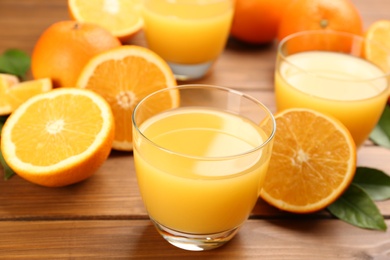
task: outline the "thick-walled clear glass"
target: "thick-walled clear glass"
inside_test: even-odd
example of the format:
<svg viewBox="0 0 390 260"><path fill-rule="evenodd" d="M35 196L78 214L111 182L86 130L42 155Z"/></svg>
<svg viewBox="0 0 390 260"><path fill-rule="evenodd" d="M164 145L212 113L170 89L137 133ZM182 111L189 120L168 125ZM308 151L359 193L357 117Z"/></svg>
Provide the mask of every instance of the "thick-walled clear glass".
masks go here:
<svg viewBox="0 0 390 260"><path fill-rule="evenodd" d="M133 113L133 129L134 157L138 183L143 200L151 220L159 232L167 241L176 246L188 250L206 250L218 247L229 241L247 219L257 200L268 168L275 130L275 121L273 115L264 105L254 98L240 92L221 87L204 85L184 85L155 92L139 102ZM153 113L158 101L165 100L168 95L177 101L172 108Z"/></svg>
<svg viewBox="0 0 390 260"><path fill-rule="evenodd" d="M152 50L164 59L169 65L178 80L189 80L203 77L220 55L224 49L228 38L233 17L234 0L182 0L178 1L166 0L143 0L143 10L144 30L148 46Z"/></svg>
<svg viewBox="0 0 390 260"><path fill-rule="evenodd" d="M278 111L294 107L310 108L336 117L349 129L358 148L366 140L378 121L388 98L390 90L390 50L385 48L376 42L370 41L361 36L348 33L323 30L321 31L306 31L293 34L287 37L279 43L275 75L275 90L276 102Z"/></svg>

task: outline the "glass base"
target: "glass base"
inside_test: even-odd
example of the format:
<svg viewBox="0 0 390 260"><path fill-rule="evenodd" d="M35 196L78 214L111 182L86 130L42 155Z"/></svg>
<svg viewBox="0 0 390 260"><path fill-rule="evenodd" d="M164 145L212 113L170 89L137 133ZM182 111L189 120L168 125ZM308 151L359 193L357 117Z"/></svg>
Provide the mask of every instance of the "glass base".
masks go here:
<svg viewBox="0 0 390 260"><path fill-rule="evenodd" d="M180 64L169 62L168 63L174 74L176 79L179 80L184 81L189 80L193 80L201 78L205 75L213 63L213 61L208 62L200 64L190 65Z"/></svg>
<svg viewBox="0 0 390 260"><path fill-rule="evenodd" d="M170 229L162 225L151 219L151 220L162 237L171 244L179 248L192 251L201 251L214 249L223 245L232 239L237 232L239 227L223 232L211 234L192 234L180 232Z"/></svg>

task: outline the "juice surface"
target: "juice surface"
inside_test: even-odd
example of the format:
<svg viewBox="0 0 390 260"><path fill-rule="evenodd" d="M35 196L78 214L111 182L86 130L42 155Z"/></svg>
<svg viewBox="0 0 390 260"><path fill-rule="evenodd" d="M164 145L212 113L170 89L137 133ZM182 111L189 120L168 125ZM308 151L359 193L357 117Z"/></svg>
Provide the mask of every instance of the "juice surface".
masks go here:
<svg viewBox="0 0 390 260"><path fill-rule="evenodd" d="M134 149L134 155L138 181L144 202L151 218L169 228L183 232L202 234L226 231L237 227L245 221L257 200L260 189L267 170L269 158L269 151L263 150L252 151L264 141L265 135L260 128L248 121L235 115L213 110L199 109L177 109L165 114L161 114L143 123L140 128L144 135L160 146L174 152L158 149L149 142L139 142ZM249 154L238 156L232 156L245 153ZM175 153L187 154L187 156L180 155Z"/></svg>
<svg viewBox="0 0 390 260"><path fill-rule="evenodd" d="M309 51L288 56L287 60L296 66L292 66L285 61L281 61L276 72L275 79L275 92L277 104L277 110L281 110L293 107L303 107L315 109L324 113L331 114L343 122L351 132L357 146L360 146L367 138L379 119L384 107L389 91L388 86L389 82L384 76L384 72L368 61L352 56L340 53L316 51Z"/></svg>
<svg viewBox="0 0 390 260"><path fill-rule="evenodd" d="M167 61L180 64L197 64L209 62L215 60L224 49L229 32L233 15L233 1L216 1L212 4L197 5L190 5L185 3L172 5L169 1L150 0L152 1L146 1L143 11L143 15L145 27L145 34L147 38L148 47L157 53Z"/></svg>

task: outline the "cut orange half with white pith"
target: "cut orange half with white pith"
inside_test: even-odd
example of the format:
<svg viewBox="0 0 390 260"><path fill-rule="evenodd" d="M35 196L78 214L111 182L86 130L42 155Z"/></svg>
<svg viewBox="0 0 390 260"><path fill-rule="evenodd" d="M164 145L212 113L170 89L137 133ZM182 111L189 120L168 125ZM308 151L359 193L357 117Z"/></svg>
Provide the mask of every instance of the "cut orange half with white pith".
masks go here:
<svg viewBox="0 0 390 260"><path fill-rule="evenodd" d="M341 122L334 118L312 110L295 108L280 112L275 117L277 128L268 172L261 193L261 197L270 204L282 210L297 213L310 213L325 208L338 198L350 184L354 176L356 168L356 148L352 137L348 130Z"/></svg>
<svg viewBox="0 0 390 260"><path fill-rule="evenodd" d="M92 91L74 88L62 88L39 94L29 99L17 108L8 118L3 127L1 137L1 151L6 162L14 172L23 178L33 183L50 187L64 186L78 182L89 177L97 171L109 155L114 135L114 121L110 107L104 99Z"/></svg>
<svg viewBox="0 0 390 260"><path fill-rule="evenodd" d="M117 150L132 151L133 147L132 140L132 124L131 119L134 108L139 101L149 94L161 89L171 87L176 85L176 80L168 64L159 56L152 51L143 47L132 45L126 45L101 53L96 56L86 65L81 73L77 83L77 87L90 89L104 97L111 106L115 119L116 132L113 148ZM178 95L168 95L155 104L155 109L159 109L176 107L179 101Z"/></svg>
<svg viewBox="0 0 390 260"><path fill-rule="evenodd" d="M141 13L142 0L94 0L90 1L80 0L68 0L68 7L71 17L75 20L82 22L88 22L97 24L108 30L122 41L129 39L142 29L143 25L143 21Z"/></svg>

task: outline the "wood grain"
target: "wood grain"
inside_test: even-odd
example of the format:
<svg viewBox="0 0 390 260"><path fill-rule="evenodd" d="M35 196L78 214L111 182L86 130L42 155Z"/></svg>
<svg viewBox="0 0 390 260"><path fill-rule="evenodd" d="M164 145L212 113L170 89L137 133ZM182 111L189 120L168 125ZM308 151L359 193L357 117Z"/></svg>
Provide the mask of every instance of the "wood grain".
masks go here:
<svg viewBox="0 0 390 260"><path fill-rule="evenodd" d="M197 259L201 258L210 259L267 259L274 260L285 259L289 260L336 259L371 259L384 260L390 258L390 234L386 232L369 231L353 227L336 220L297 220L286 222L282 220L253 220L247 221L234 239L219 249L202 252L188 252L174 247L167 243L157 232L149 220L129 221L37 221L31 222L15 221L8 221L0 222L0 251L3 259L147 259ZM386 221L389 226L390 221Z"/></svg>
<svg viewBox="0 0 390 260"><path fill-rule="evenodd" d="M222 248L206 252L189 252L175 248L163 240L149 221L139 193L134 170L132 153L113 151L109 158L93 177L83 182L63 188L46 188L32 184L16 176L7 181L0 180L0 259L184 259L197 259L203 257L209 259L303 259L374 259L379 260L390 259L390 231L383 232L366 230L354 227L334 218L328 212L323 211L308 215L295 215L279 211L259 199L250 217L235 238ZM205 78L193 82L226 86L240 90L259 99L274 112L273 73L275 63L276 43L260 46L251 46L229 39L226 49L209 74ZM9 48L19 48L31 54L35 43L41 33L52 24L57 21L69 19L66 0L20 0L0 0L0 53ZM358 165L376 168L390 174L390 150L378 147L367 141L358 152ZM361 13L366 28L373 22L380 19L390 19L390 0L352 0ZM390 226L390 200L376 203L386 219L386 223ZM142 31L136 37L124 44L146 45ZM0 168L0 176L4 175Z"/></svg>

